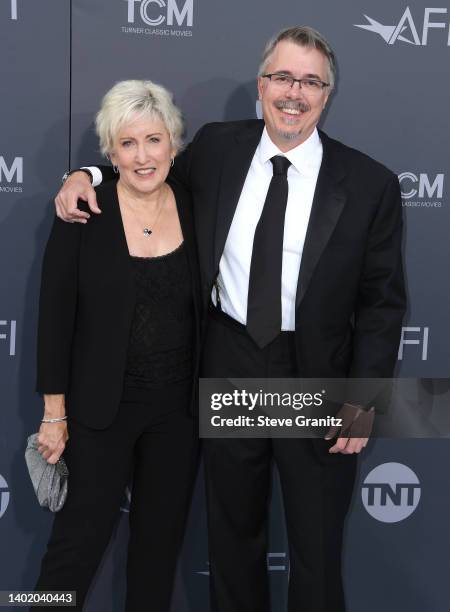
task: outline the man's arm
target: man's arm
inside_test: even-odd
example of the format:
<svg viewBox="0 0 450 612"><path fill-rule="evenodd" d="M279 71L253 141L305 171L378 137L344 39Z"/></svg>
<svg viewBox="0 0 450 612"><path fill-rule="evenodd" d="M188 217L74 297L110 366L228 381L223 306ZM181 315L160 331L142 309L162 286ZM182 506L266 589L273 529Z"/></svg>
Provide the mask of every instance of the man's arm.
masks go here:
<svg viewBox="0 0 450 612"><path fill-rule="evenodd" d="M374 388L367 389L367 383L358 384L357 378L390 378L393 374L398 352L402 321L406 308L406 297L404 284L402 258L402 206L400 189L397 177L393 176L385 187L377 212L370 228L364 264L359 285L358 300L355 310L355 325L353 343L353 357L349 375L350 380L349 390L352 398L358 398L362 405L346 403L335 416L342 418L342 426L330 428L325 439L331 439L337 435L337 440L328 452L348 454L358 453L366 446L372 429L374 417L374 408L367 409L368 402L373 400Z"/></svg>
<svg viewBox="0 0 450 612"><path fill-rule="evenodd" d="M101 174L101 179L92 183L87 173L82 171L73 173L68 177L55 198L56 215L64 221L75 222L85 224L90 217L89 212L79 210L77 204L78 200L82 200L88 203L89 210L96 214L102 213L97 203L94 187L106 181L111 180L118 177L110 166L91 166L84 168L94 170L95 175ZM190 168L193 151L195 144L204 132L204 127L198 130L192 142L176 157L174 165L171 169L170 174L171 179L182 184L186 189L190 189Z"/></svg>
<svg viewBox="0 0 450 612"><path fill-rule="evenodd" d="M406 309L406 296L404 283L402 257L402 204L399 183L397 177L393 175L384 189L377 212L370 228L364 264L359 285L358 298L355 310L355 324L353 342L353 356L349 378L388 378L392 377L397 359L402 322Z"/></svg>
<svg viewBox="0 0 450 612"><path fill-rule="evenodd" d="M90 216L87 211L83 211L78 208L78 201L82 200L88 203L90 211L96 214L102 213L97 203L94 187L102 183L115 178L115 174L111 167L107 166L88 167L95 178L93 185L87 173L82 171L72 173L63 184L55 199L56 214L61 220L75 222L86 223Z"/></svg>

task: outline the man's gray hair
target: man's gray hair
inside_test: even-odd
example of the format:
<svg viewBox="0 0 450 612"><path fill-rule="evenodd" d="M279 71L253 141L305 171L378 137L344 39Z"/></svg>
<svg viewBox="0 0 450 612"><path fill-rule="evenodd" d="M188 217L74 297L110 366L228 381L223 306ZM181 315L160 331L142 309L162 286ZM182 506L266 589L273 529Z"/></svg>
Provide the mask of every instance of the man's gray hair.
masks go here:
<svg viewBox="0 0 450 612"><path fill-rule="evenodd" d="M335 54L328 42L318 31L308 26L296 26L282 30L269 41L264 50L258 74L260 76L265 73L275 48L277 44L283 41L291 42L303 47L311 48L315 48L325 56L328 61L328 80L330 84L330 88L333 88L336 80L336 74L337 70Z"/></svg>
<svg viewBox="0 0 450 612"><path fill-rule="evenodd" d="M96 130L100 143L101 152L106 156L113 150L113 146L120 130L126 123L137 118L146 117L150 119L161 119L168 131L173 148L178 153L182 146L183 122L181 112L174 104L170 92L163 87L148 80L127 80L116 83L105 95L102 101L100 109L96 117Z"/></svg>

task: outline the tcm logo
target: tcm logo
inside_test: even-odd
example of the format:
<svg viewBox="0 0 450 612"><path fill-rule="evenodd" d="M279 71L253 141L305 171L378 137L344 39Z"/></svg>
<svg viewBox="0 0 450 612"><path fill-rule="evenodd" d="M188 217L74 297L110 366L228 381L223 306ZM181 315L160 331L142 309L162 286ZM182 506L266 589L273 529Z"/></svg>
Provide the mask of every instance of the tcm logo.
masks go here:
<svg viewBox="0 0 450 612"><path fill-rule="evenodd" d="M275 552L267 554L267 572L282 571L289 571L289 564L286 552ZM209 576L210 574L209 569L202 571L195 572L200 575ZM209 563L206 564L209 566Z"/></svg>
<svg viewBox="0 0 450 612"><path fill-rule="evenodd" d="M138 13L143 23L149 26L156 27L161 26L165 21L168 26L174 25L192 27L193 23L193 0L124 0L128 6L128 23L135 23L136 12Z"/></svg>
<svg viewBox="0 0 450 612"><path fill-rule="evenodd" d="M0 519L4 515L8 507L10 498L10 494L8 489L8 485L5 479L0 474Z"/></svg>
<svg viewBox="0 0 450 612"><path fill-rule="evenodd" d="M386 523L395 523L406 519L417 509L421 494L421 487L418 477L410 468L403 464L391 462L382 464L373 469L366 477L362 486L362 500L365 508L370 515L377 520Z"/></svg>
<svg viewBox="0 0 450 612"><path fill-rule="evenodd" d="M398 177L400 183L404 207L413 208L441 208L443 205L442 200L444 192L444 173L439 173L434 175L430 175L425 173L416 174L412 172L403 172Z"/></svg>
<svg viewBox="0 0 450 612"><path fill-rule="evenodd" d="M422 22L414 21L409 7L407 7L397 24L391 25L385 25L366 15L364 15L368 23L364 24L353 24L357 27L378 34L387 44L392 45L398 41L418 46L426 46L428 43L428 38L429 30L436 29L445 30L449 27L449 32L446 36L446 44L450 46L450 30L448 21L438 21L436 15L443 15L447 14L447 8L425 8ZM417 28L416 24L420 25Z"/></svg>
<svg viewBox="0 0 450 612"><path fill-rule="evenodd" d="M16 321L14 320L8 321L4 320L0 320L0 340L5 340L8 348L9 354L11 356L15 356L16 352Z"/></svg>
<svg viewBox="0 0 450 612"><path fill-rule="evenodd" d="M403 360L405 346L415 346L414 352L419 353L422 361L426 361L428 358L429 332L429 327L402 327L398 356L398 360Z"/></svg>
<svg viewBox="0 0 450 612"><path fill-rule="evenodd" d="M402 191L402 199L410 199L417 196L420 198L433 198L442 199L444 186L444 174L440 173L433 176L422 173L418 175L411 172L403 172L398 176ZM408 192L404 190L409 189Z"/></svg>
<svg viewBox="0 0 450 612"><path fill-rule="evenodd" d="M22 187L20 186L23 182L23 157L15 157L12 161L8 161L4 156L0 155L0 192L22 192Z"/></svg>

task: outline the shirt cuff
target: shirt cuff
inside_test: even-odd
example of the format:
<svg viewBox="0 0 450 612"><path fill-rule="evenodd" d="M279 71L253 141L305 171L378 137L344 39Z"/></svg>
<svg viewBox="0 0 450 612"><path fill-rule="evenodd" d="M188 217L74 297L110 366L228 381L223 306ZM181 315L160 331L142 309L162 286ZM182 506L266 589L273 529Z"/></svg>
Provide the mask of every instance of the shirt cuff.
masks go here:
<svg viewBox="0 0 450 612"><path fill-rule="evenodd" d="M95 187L99 186L101 184L103 179L101 170L97 167L93 166L89 167L81 167L90 171L92 175L92 186Z"/></svg>

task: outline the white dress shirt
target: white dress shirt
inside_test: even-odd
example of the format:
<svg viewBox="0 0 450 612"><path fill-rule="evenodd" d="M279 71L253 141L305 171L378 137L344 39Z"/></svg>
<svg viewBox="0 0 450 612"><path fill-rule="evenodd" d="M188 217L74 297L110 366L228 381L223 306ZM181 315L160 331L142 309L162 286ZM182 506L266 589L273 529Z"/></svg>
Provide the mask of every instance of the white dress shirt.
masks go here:
<svg viewBox="0 0 450 612"><path fill-rule="evenodd" d="M238 322L246 325L248 288L252 252L255 229L260 218L273 172L273 167L270 159L276 155L284 155L291 163L287 174L289 190L285 219L283 243L281 303L282 303L282 330L291 331L295 330L295 303L298 278L306 233L323 152L322 145L316 128L306 141L283 154L272 141L265 127L262 136L251 163L236 209L219 265L218 285L222 310ZM216 303L215 289L212 290L212 301Z"/></svg>

